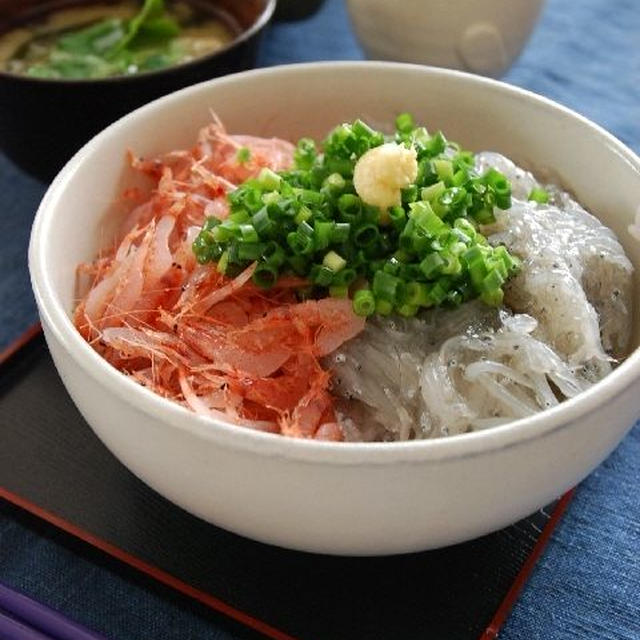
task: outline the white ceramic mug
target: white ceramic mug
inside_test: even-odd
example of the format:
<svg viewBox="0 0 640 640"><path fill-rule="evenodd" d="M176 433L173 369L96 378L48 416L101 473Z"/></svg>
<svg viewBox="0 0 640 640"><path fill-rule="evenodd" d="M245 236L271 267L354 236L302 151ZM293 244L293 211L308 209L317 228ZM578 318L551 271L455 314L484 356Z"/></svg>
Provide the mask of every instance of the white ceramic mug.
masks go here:
<svg viewBox="0 0 640 640"><path fill-rule="evenodd" d="M399 0L346 0L355 32L368 57L374 59L403 61L466 70L485 75L498 76L505 72L517 57L531 34L545 0Z"/></svg>

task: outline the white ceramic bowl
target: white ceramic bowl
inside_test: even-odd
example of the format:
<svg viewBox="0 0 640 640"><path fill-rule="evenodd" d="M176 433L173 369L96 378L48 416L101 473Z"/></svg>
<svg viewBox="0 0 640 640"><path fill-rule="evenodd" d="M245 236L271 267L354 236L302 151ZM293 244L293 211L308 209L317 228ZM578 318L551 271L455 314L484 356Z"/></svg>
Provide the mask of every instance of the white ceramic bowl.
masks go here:
<svg viewBox="0 0 640 640"><path fill-rule="evenodd" d="M523 164L553 168L568 189L617 232L636 268L640 268L640 247L627 233L640 197L640 159L608 133L571 111L526 91L464 73L389 63L322 63L265 69L214 80L162 98L119 120L83 147L56 178L42 202L33 227L29 256L32 281L47 341L62 380L86 420L111 451L139 477L170 500L210 522L254 539L296 549L341 554L389 554L449 545L493 531L526 516L581 480L612 451L640 414L640 354L636 352L603 381L584 394L542 414L486 431L437 440L387 444L340 444L288 439L202 418L142 388L107 364L80 337L71 323L75 265L93 257L101 240L104 214L130 177L123 154L128 147L145 156L190 145L213 107L231 131L296 138L303 135L321 136L336 123L357 117L390 123L398 112L408 110L432 129L439 128L471 149L496 149Z"/></svg>
<svg viewBox="0 0 640 640"><path fill-rule="evenodd" d="M498 76L505 72L517 57L528 40L545 0L424 0L404 0L397 2L386 0L346 0L350 17L357 37L369 58L417 63L467 70L485 75Z"/></svg>

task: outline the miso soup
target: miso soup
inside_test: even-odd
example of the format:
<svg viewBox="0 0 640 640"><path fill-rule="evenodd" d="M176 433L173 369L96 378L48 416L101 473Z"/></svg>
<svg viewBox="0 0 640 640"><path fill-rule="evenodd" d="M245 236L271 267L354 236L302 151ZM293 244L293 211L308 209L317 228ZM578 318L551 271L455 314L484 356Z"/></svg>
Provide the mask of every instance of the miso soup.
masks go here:
<svg viewBox="0 0 640 640"><path fill-rule="evenodd" d="M143 3L125 0L117 3L98 3L51 11L0 36L0 69L16 74L53 79L92 79L141 73L184 63L213 52L230 42L239 30L228 16L216 13L205 5L182 2L165 2L161 0L147 0Z"/></svg>

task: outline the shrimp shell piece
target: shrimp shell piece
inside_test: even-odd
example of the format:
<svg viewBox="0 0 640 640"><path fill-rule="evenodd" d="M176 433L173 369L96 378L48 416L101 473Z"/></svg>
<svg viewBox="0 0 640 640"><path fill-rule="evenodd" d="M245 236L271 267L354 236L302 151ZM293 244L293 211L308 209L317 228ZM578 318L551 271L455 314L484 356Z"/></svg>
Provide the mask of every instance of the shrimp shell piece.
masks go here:
<svg viewBox="0 0 640 640"><path fill-rule="evenodd" d="M203 314L216 304L224 300L242 288L251 278L258 264L254 262L230 282L220 288L215 290L205 297L196 302L189 311L195 314Z"/></svg>
<svg viewBox="0 0 640 640"><path fill-rule="evenodd" d="M195 392L187 380L187 376L183 370L180 370L179 375L180 388L187 404L195 413L211 418L249 428L259 431L274 433L279 433L278 425L274 422L241 419L210 407Z"/></svg>

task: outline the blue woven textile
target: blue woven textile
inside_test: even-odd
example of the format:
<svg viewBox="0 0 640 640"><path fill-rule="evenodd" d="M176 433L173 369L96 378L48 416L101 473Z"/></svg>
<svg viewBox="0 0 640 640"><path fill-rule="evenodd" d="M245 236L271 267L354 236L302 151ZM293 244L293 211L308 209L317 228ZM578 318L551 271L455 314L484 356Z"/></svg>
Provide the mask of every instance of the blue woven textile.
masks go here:
<svg viewBox="0 0 640 640"><path fill-rule="evenodd" d="M640 424L636 426L611 457L580 485L568 510L499 636L506 640L639 640L640 632ZM636 151L640 153L640 3L636 0L549 0L538 26L526 50L504 79L559 101L604 126ZM0 578L61 610L82 623L120 639L182 640L188 638L226 639L236 637L188 608L179 606L82 559L50 539L40 536L13 519L0 516ZM26 270L27 230L43 189L35 182L14 196L11 189L17 178L18 172L0 155L0 327L0 349L36 318ZM323 9L306 22L274 25L263 47L259 64L266 65L325 59L363 59L363 55L352 33L342 0L328 0Z"/></svg>

